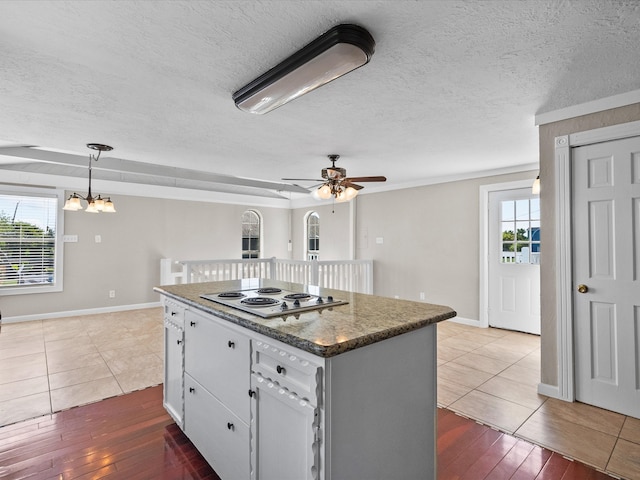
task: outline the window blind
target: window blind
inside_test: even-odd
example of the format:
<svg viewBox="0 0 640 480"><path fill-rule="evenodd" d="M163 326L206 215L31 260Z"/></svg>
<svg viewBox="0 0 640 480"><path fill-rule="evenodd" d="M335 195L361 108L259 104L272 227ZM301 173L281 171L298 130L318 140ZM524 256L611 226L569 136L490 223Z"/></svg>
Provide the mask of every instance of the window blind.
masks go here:
<svg viewBox="0 0 640 480"><path fill-rule="evenodd" d="M28 287L39 285L51 285L55 282L56 274L56 232L58 208L58 196L34 196L15 194L0 193L0 289Z"/></svg>

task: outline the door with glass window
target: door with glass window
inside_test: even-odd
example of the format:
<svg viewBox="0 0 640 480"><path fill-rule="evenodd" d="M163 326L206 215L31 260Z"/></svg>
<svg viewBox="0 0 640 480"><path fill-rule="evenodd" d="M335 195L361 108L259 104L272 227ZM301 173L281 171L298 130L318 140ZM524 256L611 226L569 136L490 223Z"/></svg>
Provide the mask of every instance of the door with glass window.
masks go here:
<svg viewBox="0 0 640 480"><path fill-rule="evenodd" d="M489 192L489 246L488 271L489 275L488 290L488 322L490 326L540 335L540 275L539 271L540 257L540 209L539 196L531 194L531 188Z"/></svg>

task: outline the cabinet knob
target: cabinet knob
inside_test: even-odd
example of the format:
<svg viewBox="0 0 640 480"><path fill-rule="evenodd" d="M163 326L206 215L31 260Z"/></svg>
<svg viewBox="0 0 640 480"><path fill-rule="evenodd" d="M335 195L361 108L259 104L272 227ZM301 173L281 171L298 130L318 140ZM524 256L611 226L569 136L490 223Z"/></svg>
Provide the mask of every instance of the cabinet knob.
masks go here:
<svg viewBox="0 0 640 480"><path fill-rule="evenodd" d="M197 322L191 321L190 324L191 327L195 327L196 323Z"/></svg>
<svg viewBox="0 0 640 480"><path fill-rule="evenodd" d="M279 365L277 365L276 370L278 374L284 375L286 372L285 368Z"/></svg>
<svg viewBox="0 0 640 480"><path fill-rule="evenodd" d="M177 340L177 345L180 345L182 342L182 340Z"/></svg>
<svg viewBox="0 0 640 480"><path fill-rule="evenodd" d="M189 391L190 393L194 393L195 392L195 388L191 387L190 386Z"/></svg>
<svg viewBox="0 0 640 480"><path fill-rule="evenodd" d="M233 431L234 429L234 424L229 422L227 424L228 431L229 430Z"/></svg>
<svg viewBox="0 0 640 480"><path fill-rule="evenodd" d="M231 348L235 348L235 342L231 341L228 341L228 347Z"/></svg>

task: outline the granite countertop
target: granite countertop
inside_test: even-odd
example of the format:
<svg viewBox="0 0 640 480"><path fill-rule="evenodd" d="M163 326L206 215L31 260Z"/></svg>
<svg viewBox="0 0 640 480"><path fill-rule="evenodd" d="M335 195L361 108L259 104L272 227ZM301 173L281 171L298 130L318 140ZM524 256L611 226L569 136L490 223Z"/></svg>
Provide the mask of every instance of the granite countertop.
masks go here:
<svg viewBox="0 0 640 480"><path fill-rule="evenodd" d="M421 302L416 302L336 290L305 286L300 284L263 279L246 279L241 280L160 286L153 288L156 292L185 303L197 309L321 357L330 357L454 317L457 313L449 307ZM288 290L303 291L324 296L333 295L335 299L346 300L349 304L280 317L264 318L200 298L200 295L220 292L263 287L276 287Z"/></svg>

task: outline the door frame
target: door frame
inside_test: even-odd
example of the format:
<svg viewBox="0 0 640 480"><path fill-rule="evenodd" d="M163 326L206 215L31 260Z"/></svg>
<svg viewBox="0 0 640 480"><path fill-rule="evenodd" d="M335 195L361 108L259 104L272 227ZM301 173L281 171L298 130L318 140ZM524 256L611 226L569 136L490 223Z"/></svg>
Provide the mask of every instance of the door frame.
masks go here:
<svg viewBox="0 0 640 480"><path fill-rule="evenodd" d="M489 307L489 263L488 259L489 253L489 195L494 192L519 189L532 187L533 179L524 180L484 185L480 185L479 218L480 233L479 244L480 251L479 282L479 318L477 326L484 328L488 328L489 324L488 305Z"/></svg>
<svg viewBox="0 0 640 480"><path fill-rule="evenodd" d="M602 142L617 140L636 136L640 136L640 121L632 122L555 137L554 170L555 179L554 190L556 195L555 210L555 247L556 307L557 331L556 335L558 364L558 386L540 384L538 388L539 393L571 402L575 401L575 355L573 341L573 253L572 233L573 210L572 201L571 148Z"/></svg>

